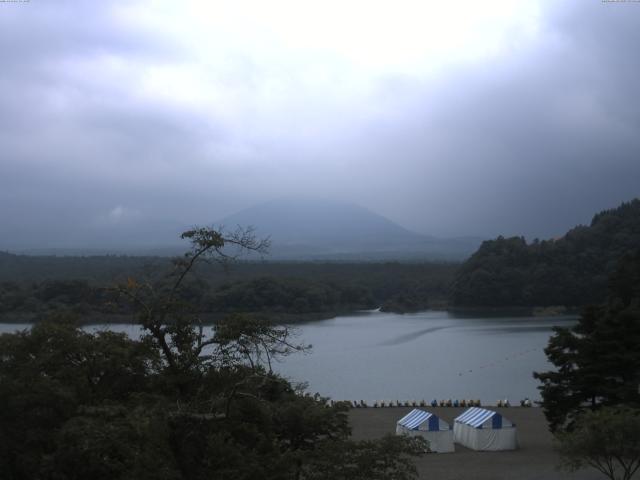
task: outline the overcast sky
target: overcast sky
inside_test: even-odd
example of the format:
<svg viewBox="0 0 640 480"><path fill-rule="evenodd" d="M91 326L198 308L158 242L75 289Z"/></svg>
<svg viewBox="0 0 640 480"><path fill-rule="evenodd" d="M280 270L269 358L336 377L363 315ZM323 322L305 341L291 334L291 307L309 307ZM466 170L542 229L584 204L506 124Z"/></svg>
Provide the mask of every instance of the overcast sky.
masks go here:
<svg viewBox="0 0 640 480"><path fill-rule="evenodd" d="M302 0L181 1L176 0L96 1L33 0L0 5L0 248L74 246L87 242L123 242L196 223L211 223L244 207L286 195L310 194L358 203L418 232L440 236L518 234L544 238L559 235L575 224L589 222L593 213L640 195L640 3L593 0L538 1Z"/></svg>

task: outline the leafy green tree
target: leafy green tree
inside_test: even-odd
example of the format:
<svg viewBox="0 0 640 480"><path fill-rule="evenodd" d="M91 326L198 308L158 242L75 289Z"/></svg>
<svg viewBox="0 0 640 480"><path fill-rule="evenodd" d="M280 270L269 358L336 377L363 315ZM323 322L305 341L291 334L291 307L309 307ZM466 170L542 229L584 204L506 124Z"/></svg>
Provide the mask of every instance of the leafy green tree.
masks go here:
<svg viewBox="0 0 640 480"><path fill-rule="evenodd" d="M549 360L558 369L534 374L541 382L542 407L553 431L572 428L575 419L586 409L594 410L602 406L623 404L640 407L640 348L640 298L638 294L640 282L640 252L624 256L612 278L608 303L601 306L587 308L577 324L571 328L556 328L545 351Z"/></svg>
<svg viewBox="0 0 640 480"><path fill-rule="evenodd" d="M611 480L630 480L640 467L640 409L605 407L597 411L587 411L576 420L575 428L570 432L566 432L558 435L558 449L561 455L563 467L569 471L576 471L587 465L597 469Z"/></svg>
<svg viewBox="0 0 640 480"><path fill-rule="evenodd" d="M147 342L133 342L123 334L104 332L89 334L79 328L73 319L55 318L50 321L34 325L31 330L0 336L0 448L1 478L39 478L42 472L47 470L56 447L60 430L86 406L108 404L126 404L130 398L151 390L153 378L159 364L159 355Z"/></svg>
<svg viewBox="0 0 640 480"><path fill-rule="evenodd" d="M378 441L366 441L341 445L334 442L326 442L316 453L315 460L306 466L304 478L310 480L330 479L339 480L408 480L414 478L417 473L415 466L411 463L406 461L408 456L417 455L425 451L427 447L425 439L417 438L387 436Z"/></svg>
<svg viewBox="0 0 640 480"><path fill-rule="evenodd" d="M184 300L182 294L185 288L185 281L200 260L212 259L225 265L245 251L266 252L269 245L268 240L257 240L250 229L240 229L228 235L211 228L197 227L182 234L181 238L189 241L192 247L184 256L174 259L172 271L161 282L151 283L139 283L129 277L126 285L119 286L116 290L132 301L134 309L138 312L138 320L147 333L147 338L160 350L169 373L187 378L196 369L207 364L202 362L200 356L206 347L215 343L216 339L206 339L200 316L193 306Z"/></svg>
<svg viewBox="0 0 640 480"><path fill-rule="evenodd" d="M105 405L94 407L83 407L62 426L55 439L56 448L45 468L52 477L77 480L91 479L100 480L110 480L114 478L175 480L181 478L175 464L170 445L167 440L170 430L164 417L166 410L155 407L150 409L140 406Z"/></svg>

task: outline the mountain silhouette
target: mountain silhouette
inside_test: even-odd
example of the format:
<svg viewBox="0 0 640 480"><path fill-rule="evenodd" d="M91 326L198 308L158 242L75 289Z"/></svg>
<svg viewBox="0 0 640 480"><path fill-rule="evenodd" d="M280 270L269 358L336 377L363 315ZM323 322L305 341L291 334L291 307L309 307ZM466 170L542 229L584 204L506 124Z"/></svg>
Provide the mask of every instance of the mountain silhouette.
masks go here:
<svg viewBox="0 0 640 480"><path fill-rule="evenodd" d="M412 232L387 218L358 205L311 197L284 197L253 206L222 219L219 223L231 231L237 226L253 226L258 237L270 237L272 244L269 258L278 259L328 259L343 260L418 259L458 260L468 257L480 243L480 239L471 238L441 239Z"/></svg>

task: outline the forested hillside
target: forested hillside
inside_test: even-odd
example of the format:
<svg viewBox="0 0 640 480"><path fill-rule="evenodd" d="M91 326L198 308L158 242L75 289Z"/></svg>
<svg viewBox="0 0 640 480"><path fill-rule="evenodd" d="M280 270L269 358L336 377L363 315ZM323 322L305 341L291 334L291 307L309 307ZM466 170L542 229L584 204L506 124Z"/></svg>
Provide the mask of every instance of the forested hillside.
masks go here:
<svg viewBox="0 0 640 480"><path fill-rule="evenodd" d="M521 237L506 238L502 237L484 243L459 270L452 285L451 300L454 306L505 307L510 306L549 306L553 305L580 306L604 301L607 291L607 277L613 273L620 258L640 246L640 199L635 199L614 209L604 211L595 215L589 226L578 226L559 239L527 242Z"/></svg>

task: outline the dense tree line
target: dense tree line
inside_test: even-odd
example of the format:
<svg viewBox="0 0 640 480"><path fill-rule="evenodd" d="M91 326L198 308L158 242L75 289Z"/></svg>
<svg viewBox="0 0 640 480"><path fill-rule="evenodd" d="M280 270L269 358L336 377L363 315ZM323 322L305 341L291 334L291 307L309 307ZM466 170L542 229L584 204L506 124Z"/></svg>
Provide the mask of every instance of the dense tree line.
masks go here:
<svg viewBox="0 0 640 480"><path fill-rule="evenodd" d="M147 272L167 267L170 263L168 258L160 257L154 257L115 255L76 256L56 256L50 255L44 256L18 255L0 251L0 281L25 282L41 282L47 280L84 280L99 283L118 281L132 275L143 275Z"/></svg>
<svg viewBox="0 0 640 480"><path fill-rule="evenodd" d="M237 263L226 273L209 265L197 266L192 277L185 280L181 293L182 298L202 313L217 314L236 312L253 312L290 315L307 314L329 315L381 306L390 311L405 311L443 305L456 265L450 264L414 264L392 263L375 264L285 263L246 263ZM114 278L96 267L93 278L89 269L82 278L67 278L64 260L60 265L61 271L44 281L37 275L31 280L0 280L0 320L38 319L55 312L70 311L88 318L92 315L107 321L109 316L131 315L132 310L114 298L108 286L128 278L123 272L113 272ZM168 259L157 259L155 263L144 265L132 261L133 276L152 282L160 280L168 265ZM411 297L412 305L399 301L405 296ZM72 265L79 259L67 259ZM103 265L99 259L95 259L98 265Z"/></svg>
<svg viewBox="0 0 640 480"><path fill-rule="evenodd" d="M262 277L249 281L222 285L204 300L206 311L235 312L275 312L298 313L346 311L358 309L373 308L377 305L369 289L359 285L343 285L333 282L329 283L300 279Z"/></svg>
<svg viewBox="0 0 640 480"><path fill-rule="evenodd" d="M451 289L451 303L457 306L505 307L510 306L548 306L552 305L581 306L604 301L607 293L607 278L614 270L620 258L640 245L640 200L635 199L614 209L604 211L594 216L590 226L578 226L561 238L552 240L527 242L522 237L502 238L484 242L476 253L462 265L456 276Z"/></svg>
<svg viewBox="0 0 640 480"><path fill-rule="evenodd" d="M35 318L42 318L57 312L72 312L78 314L113 314L118 313L122 314L131 313L126 306L118 303L112 292L107 288L94 286L85 280L50 280L37 283L22 283L6 281L0 283L0 319L20 319L29 320Z"/></svg>

